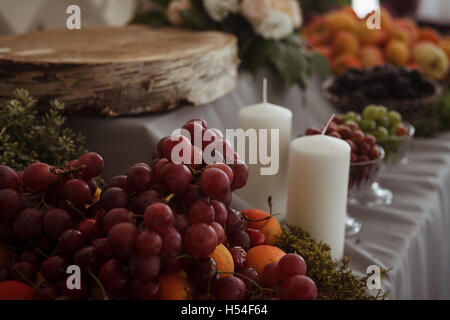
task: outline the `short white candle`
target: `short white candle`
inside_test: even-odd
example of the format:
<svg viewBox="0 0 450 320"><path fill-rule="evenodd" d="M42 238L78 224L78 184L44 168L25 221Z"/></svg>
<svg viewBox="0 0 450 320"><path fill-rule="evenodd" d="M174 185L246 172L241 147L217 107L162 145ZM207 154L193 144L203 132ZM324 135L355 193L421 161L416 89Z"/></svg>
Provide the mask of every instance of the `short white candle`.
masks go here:
<svg viewBox="0 0 450 320"><path fill-rule="evenodd" d="M339 260L343 257L345 237L345 227L350 159L350 146L343 140L323 135L314 135L297 138L290 143L288 190L287 223L298 226L310 233L315 240L324 242L330 245L332 257Z"/></svg>
<svg viewBox="0 0 450 320"><path fill-rule="evenodd" d="M261 163L258 158L258 164L249 164L249 178L247 184L244 188L237 190L236 193L252 206L256 208L268 211L269 209L267 199L272 195L273 213L281 213L278 219L284 219L286 210L287 198L287 164L288 160L289 144L291 140L292 112L288 109L284 107L272 104L267 102L267 84L264 80L263 97L263 102L255 105L248 106L240 110L238 116L238 127L244 130L251 129L267 129L268 135L268 153L270 153L271 145L270 129L279 129L279 142L277 140L279 152L279 164L278 173L274 175L261 175L261 169L269 166ZM248 164L248 155L249 147L246 143L246 161Z"/></svg>

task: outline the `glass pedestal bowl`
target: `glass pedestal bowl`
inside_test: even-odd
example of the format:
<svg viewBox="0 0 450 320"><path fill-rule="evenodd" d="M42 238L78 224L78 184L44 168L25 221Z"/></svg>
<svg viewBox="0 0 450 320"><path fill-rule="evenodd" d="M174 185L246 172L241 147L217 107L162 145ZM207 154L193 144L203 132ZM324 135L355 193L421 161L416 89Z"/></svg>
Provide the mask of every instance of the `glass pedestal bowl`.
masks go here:
<svg viewBox="0 0 450 320"><path fill-rule="evenodd" d="M348 202L351 204L367 205L368 201L374 199L369 199L368 196L374 184L378 184L376 180L381 170L385 153L382 147L376 145L381 155L377 158L369 161L356 163L351 163L350 168L348 198ZM358 233L362 227L361 222L352 217L347 212L346 227L346 236L352 236ZM392 193L388 190L387 190L390 194L392 200Z"/></svg>
<svg viewBox="0 0 450 320"><path fill-rule="evenodd" d="M384 150L385 154L384 163L386 168L389 169L397 165L406 165L408 162L407 154L409 149L415 132L415 128L411 124L407 122L403 122L403 126L408 129L408 134L404 136L400 137L395 136L384 139L377 139L377 144L381 146Z"/></svg>

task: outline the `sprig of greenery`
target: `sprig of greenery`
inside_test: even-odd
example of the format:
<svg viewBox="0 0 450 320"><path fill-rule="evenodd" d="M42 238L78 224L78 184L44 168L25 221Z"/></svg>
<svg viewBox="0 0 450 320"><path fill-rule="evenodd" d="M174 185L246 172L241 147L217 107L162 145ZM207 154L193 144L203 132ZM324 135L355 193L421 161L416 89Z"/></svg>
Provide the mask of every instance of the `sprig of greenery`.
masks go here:
<svg viewBox="0 0 450 320"><path fill-rule="evenodd" d="M444 131L450 130L450 89L447 88L434 102L430 108L424 116L414 122L415 130L416 128L415 136L424 137L432 137L439 132Z"/></svg>
<svg viewBox="0 0 450 320"><path fill-rule="evenodd" d="M359 278L354 275L349 267L350 260L346 258L339 264L334 261L330 255L331 250L329 246L322 242L317 242L305 231L298 227L288 226L283 226L283 234L279 237L276 245L286 252L292 252L301 255L305 260L308 266L307 274L316 284L318 291L318 299L327 300L379 300L386 299L389 293L379 290L376 295L372 295L368 294L366 285L367 277ZM389 270L382 270L383 276Z"/></svg>
<svg viewBox="0 0 450 320"><path fill-rule="evenodd" d="M85 138L82 135L74 133L70 128L63 127L67 119L60 114L64 109L64 105L54 100L46 113L41 116L35 108L36 100L25 90L17 89L14 93L15 98L7 102L0 106L0 163L11 167L16 170L22 170L32 163L39 161L54 165L63 165L68 161L76 158L86 151L84 147Z"/></svg>
<svg viewBox="0 0 450 320"><path fill-rule="evenodd" d="M277 73L286 84L291 85L298 85L302 88L306 87L306 80L315 71L324 77L329 73L328 61L320 54L307 49L307 45L298 34L293 34L286 39L278 41L264 39L256 34L253 30L252 26L241 16L237 14L231 14L223 21L218 23L214 21L208 16L201 0L192 0L193 8L192 10L181 12L184 24L188 28L196 30L217 30L234 34L238 37L239 57L242 62L241 67L255 73L263 66L269 66ZM169 25L164 11L154 11L135 17L131 23L144 23L154 26Z"/></svg>

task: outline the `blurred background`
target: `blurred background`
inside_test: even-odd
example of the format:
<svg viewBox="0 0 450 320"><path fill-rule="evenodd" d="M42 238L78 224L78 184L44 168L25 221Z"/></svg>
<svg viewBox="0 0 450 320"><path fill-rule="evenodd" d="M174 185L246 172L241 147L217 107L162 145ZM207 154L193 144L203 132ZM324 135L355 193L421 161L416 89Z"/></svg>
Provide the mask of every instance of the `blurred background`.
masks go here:
<svg viewBox="0 0 450 320"><path fill-rule="evenodd" d="M64 27L67 18L66 9L70 4L78 4L82 10L82 26L101 25L124 25L134 16L135 12L150 2L145 0L0 0L0 35L23 33L42 29ZM344 3L351 3L358 14L363 16L380 3L390 9L395 15L412 17L420 23L432 25L442 31L448 31L450 26L450 0L444 0L326 0L300 0L306 18L317 12L322 12L334 6Z"/></svg>

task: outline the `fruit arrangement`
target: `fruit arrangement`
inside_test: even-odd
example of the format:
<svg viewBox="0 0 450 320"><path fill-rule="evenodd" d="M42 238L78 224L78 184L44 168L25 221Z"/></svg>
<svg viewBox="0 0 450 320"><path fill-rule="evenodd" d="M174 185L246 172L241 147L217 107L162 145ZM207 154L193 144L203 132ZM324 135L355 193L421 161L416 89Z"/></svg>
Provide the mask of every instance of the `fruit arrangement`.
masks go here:
<svg viewBox="0 0 450 320"><path fill-rule="evenodd" d="M211 139L197 148L186 135L178 135L161 139L150 163L138 163L132 166L125 175L114 176L101 190L96 186L105 163L99 154L90 152L62 167L56 167L43 163L34 163L19 173L6 166L0 166L0 282L0 298L5 299L178 299L315 299L317 295L316 283L306 276L307 267L303 257L293 253L286 253L274 245L276 238L282 234L280 224L272 214L254 209L239 212L231 208L232 191L244 186L248 178L248 167L242 162L219 132L208 128L204 119L193 119L182 127L189 133L200 132L204 137L207 133ZM214 152L235 160L228 164L223 162L193 164L179 163L175 156L177 147L183 146L184 160L199 157L205 159L202 154L212 143ZM67 284L70 274L66 269L73 264L81 269L81 287L70 289Z"/></svg>
<svg viewBox="0 0 450 320"><path fill-rule="evenodd" d="M388 110L385 106L375 105L367 105L364 109L361 115L351 111L344 114L340 115L341 119L344 123L357 123L361 130L366 134L374 136L378 144L383 147L385 153L384 162L395 162L403 157L406 151L406 143L413 133L413 128L407 123L403 122L401 114L394 110Z"/></svg>
<svg viewBox="0 0 450 320"><path fill-rule="evenodd" d="M377 145L377 139L372 135L363 133L356 121L340 117L335 115L324 133L329 136L344 140L349 144L351 151L350 161L349 190L362 188L374 180L381 167L380 161L384 158L384 150ZM308 128L304 135L312 135L321 134L324 128Z"/></svg>
<svg viewBox="0 0 450 320"><path fill-rule="evenodd" d="M333 72L337 74L342 74L350 68L370 68L388 63L416 68L428 76L436 80L443 80L448 75L450 52L450 39L441 37L434 29L427 27L418 27L414 20L407 18L393 18L387 9L381 8L379 17L380 29L369 29L366 24L370 14L363 19L359 19L353 10L349 6L315 17L302 31L311 44L327 58Z"/></svg>
<svg viewBox="0 0 450 320"><path fill-rule="evenodd" d="M408 121L413 121L424 114L441 92L441 86L435 82L425 77L419 71L391 65L385 65L383 66L377 66L370 69L357 69L351 68L346 73L327 79L323 85L324 95L341 111L350 111L362 112L363 108L370 104L386 105L406 116Z"/></svg>

